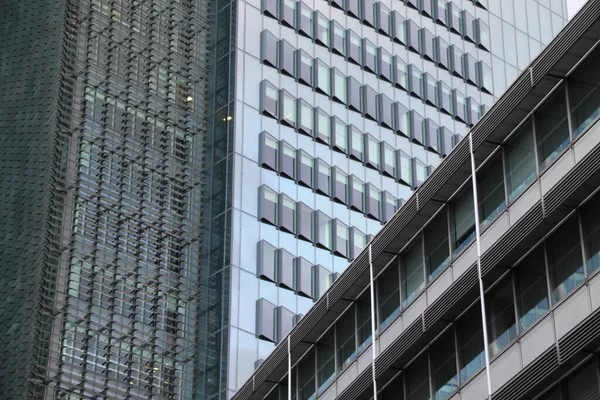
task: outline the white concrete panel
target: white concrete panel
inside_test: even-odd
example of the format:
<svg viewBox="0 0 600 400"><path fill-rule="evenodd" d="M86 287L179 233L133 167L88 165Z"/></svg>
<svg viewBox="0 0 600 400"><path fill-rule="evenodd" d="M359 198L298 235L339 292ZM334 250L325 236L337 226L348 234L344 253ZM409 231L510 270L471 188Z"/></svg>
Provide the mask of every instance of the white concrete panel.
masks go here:
<svg viewBox="0 0 600 400"><path fill-rule="evenodd" d="M378 349L380 354L402 333L404 329L403 322L403 316L398 317L380 336L377 342L379 346Z"/></svg>
<svg viewBox="0 0 600 400"><path fill-rule="evenodd" d="M589 290L587 286L582 286L575 293L558 306L558 308L554 310L555 322L555 327L558 340L587 317L591 312L591 307L589 294Z"/></svg>
<svg viewBox="0 0 600 400"><path fill-rule="evenodd" d="M485 399L487 398L487 380L486 375L484 370L482 370L471 380L465 385L461 391L462 398L466 400Z"/></svg>
<svg viewBox="0 0 600 400"><path fill-rule="evenodd" d="M442 293L448 289L453 282L452 272L452 268L446 268L446 270L428 287L427 292L427 298L428 306L432 304Z"/></svg>
<svg viewBox="0 0 600 400"><path fill-rule="evenodd" d="M454 276L454 281L458 280L461 275L470 267L477 261L476 246L474 240L469 246L459 257L453 264Z"/></svg>
<svg viewBox="0 0 600 400"><path fill-rule="evenodd" d="M497 358L493 360L490 366L490 370L492 390L494 392L500 388L514 376L520 372L522 368L521 359L521 351L519 342L515 342Z"/></svg>
<svg viewBox="0 0 600 400"><path fill-rule="evenodd" d="M337 388L337 392L341 393L349 385L357 378L358 374L358 364L359 363L355 362L348 367L338 378L336 382Z"/></svg>
<svg viewBox="0 0 600 400"><path fill-rule="evenodd" d="M575 143L573 147L574 149L575 158L576 162L580 162L600 141L600 124L596 123L591 129L582 135Z"/></svg>
<svg viewBox="0 0 600 400"><path fill-rule="evenodd" d="M522 358L522 363L524 367L530 363L546 350L552 346L555 342L553 327L553 321L552 314L548 314L546 317L530 330L524 334L521 340Z"/></svg>
<svg viewBox="0 0 600 400"><path fill-rule="evenodd" d="M373 359L371 347L372 346L368 346L361 354L358 359L357 366L357 373L359 374L366 368L371 366Z"/></svg>
<svg viewBox="0 0 600 400"><path fill-rule="evenodd" d="M509 208L510 225L516 224L522 216L534 206L540 199L540 193L539 182L536 180Z"/></svg>
<svg viewBox="0 0 600 400"><path fill-rule="evenodd" d="M510 228L509 216L507 212L503 212L481 235L481 250L483 255L506 231Z"/></svg>
<svg viewBox="0 0 600 400"><path fill-rule="evenodd" d="M426 307L426 297L424 291L404 312L402 315L404 322L404 326L408 327L414 321L421 316Z"/></svg>
<svg viewBox="0 0 600 400"><path fill-rule="evenodd" d="M559 182L563 179L566 174L573 168L574 164L573 155L571 150L567 149L554 163L551 167L542 174L540 178L542 193L544 196L550 190Z"/></svg>
<svg viewBox="0 0 600 400"><path fill-rule="evenodd" d="M336 384L333 384L329 386L329 387L324 393L319 396L319 399L324 400L334 400L337 396L337 389Z"/></svg>

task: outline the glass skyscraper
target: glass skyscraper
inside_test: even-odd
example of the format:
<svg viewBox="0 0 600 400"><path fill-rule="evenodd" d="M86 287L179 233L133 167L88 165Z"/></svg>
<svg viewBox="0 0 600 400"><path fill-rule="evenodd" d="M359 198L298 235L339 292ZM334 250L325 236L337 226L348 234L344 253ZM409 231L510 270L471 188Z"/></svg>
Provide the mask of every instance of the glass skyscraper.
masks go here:
<svg viewBox="0 0 600 400"><path fill-rule="evenodd" d="M0 138L4 151L0 161L0 263L0 397L14 399L200 399L229 398L401 204L566 22L566 4L563 0L489 1L453 0L241 0L237 1L167 0L25 0L0 6Z"/></svg>

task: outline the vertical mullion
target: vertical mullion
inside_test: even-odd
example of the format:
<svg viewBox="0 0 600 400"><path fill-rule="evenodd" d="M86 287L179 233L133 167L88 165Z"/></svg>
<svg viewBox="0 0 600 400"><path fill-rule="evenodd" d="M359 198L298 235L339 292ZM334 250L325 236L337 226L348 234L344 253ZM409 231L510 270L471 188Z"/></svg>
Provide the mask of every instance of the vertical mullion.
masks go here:
<svg viewBox="0 0 600 400"><path fill-rule="evenodd" d="M537 127L535 115L535 111L531 115L532 134L533 138L533 146L535 162L536 175L536 179L539 178L540 174L539 157L538 153L537 138Z"/></svg>
<svg viewBox="0 0 600 400"><path fill-rule="evenodd" d="M583 227L583 221L580 208L578 209L576 213L577 213L578 224L580 240L581 250L583 260L584 270L584 274L586 278L589 274L588 272L587 257L587 253L585 243L585 239Z"/></svg>
<svg viewBox="0 0 600 400"><path fill-rule="evenodd" d="M565 97L567 112L568 131L569 133L569 145L571 146L573 142L573 133L571 115L570 109L569 94L569 90L568 81L565 80L564 84L565 88Z"/></svg>
<svg viewBox="0 0 600 400"><path fill-rule="evenodd" d="M548 295L549 308L552 308L553 304L552 293L551 282L551 278L549 268L549 264L547 254L546 243L545 239L542 245L542 247L544 258L545 267L547 279L546 278L547 283Z"/></svg>
<svg viewBox="0 0 600 400"><path fill-rule="evenodd" d="M513 292L513 305L515 317L515 323L517 331L517 337L520 333L519 315L518 308L518 304L516 279L516 275L513 270L512 272L511 270L510 275Z"/></svg>
<svg viewBox="0 0 600 400"><path fill-rule="evenodd" d="M423 229L421 234L422 260L422 271L425 285L424 286L425 290L429 279L428 278L429 275L426 260L425 247L425 243L424 234L425 230Z"/></svg>

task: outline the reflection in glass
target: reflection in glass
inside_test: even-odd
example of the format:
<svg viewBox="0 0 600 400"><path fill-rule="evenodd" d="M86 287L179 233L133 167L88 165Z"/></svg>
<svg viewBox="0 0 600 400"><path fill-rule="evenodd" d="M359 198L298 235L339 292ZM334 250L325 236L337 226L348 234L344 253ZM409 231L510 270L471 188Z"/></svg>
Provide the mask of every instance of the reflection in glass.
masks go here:
<svg viewBox="0 0 600 400"><path fill-rule="evenodd" d="M489 162L482 171L477 174L478 195L479 207L479 215L480 223L482 228L490 224L498 214L504 210L506 206L504 183L503 165L501 156L497 155L494 159Z"/></svg>
<svg viewBox="0 0 600 400"><path fill-rule="evenodd" d="M587 261L587 270L589 274L600 268L600 211L600 195L597 195L585 204L582 210L582 218L584 234L584 239Z"/></svg>
<svg viewBox="0 0 600 400"><path fill-rule="evenodd" d="M418 237L414 243L405 251L401 258L402 294L402 306L405 307L414 300L424 287L425 284L423 266L423 250L421 237Z"/></svg>
<svg viewBox="0 0 600 400"><path fill-rule="evenodd" d="M573 134L574 138L578 135L597 118L600 112L600 80L598 76L598 66L600 63L600 51L594 51L569 79L568 83L569 103L571 110L571 115Z"/></svg>
<svg viewBox="0 0 600 400"><path fill-rule="evenodd" d="M568 127L566 102L564 86L553 94L551 98L544 103L534 115L538 153L540 169L545 168L551 161L555 159L562 150L569 144L570 138Z"/></svg>
<svg viewBox="0 0 600 400"><path fill-rule="evenodd" d="M529 120L504 146L505 152L506 174L507 178L508 194L509 201L513 201L536 177L535 155L532 124Z"/></svg>
<svg viewBox="0 0 600 400"><path fill-rule="evenodd" d="M326 389L333 380L335 376L335 342L334 331L332 328L319 342L317 345L317 374L318 394L322 393L324 389Z"/></svg>
<svg viewBox="0 0 600 400"><path fill-rule="evenodd" d="M312 400L316 398L315 387L315 355L313 350L298 364L298 400Z"/></svg>
<svg viewBox="0 0 600 400"><path fill-rule="evenodd" d="M431 358L432 375L434 395L434 400L445 400L449 398L453 392L457 391L458 385L458 374L457 370L456 359L454 331L450 330L444 336L434 343L430 350Z"/></svg>
<svg viewBox="0 0 600 400"><path fill-rule="evenodd" d="M356 349L355 322L355 313L353 307L337 322L336 327L337 358L338 362L337 370L340 371L350 364L355 359L357 354Z"/></svg>
<svg viewBox="0 0 600 400"><path fill-rule="evenodd" d="M480 303L478 302L457 322L457 331L459 358L460 379L461 383L465 382L485 365L485 360L483 334Z"/></svg>
<svg viewBox="0 0 600 400"><path fill-rule="evenodd" d="M405 381L406 389L406 400L430 400L429 374L429 368L427 355L425 354L407 368Z"/></svg>
<svg viewBox="0 0 600 400"><path fill-rule="evenodd" d="M474 216L472 187L470 185L459 194L452 204L451 213L452 224L453 252L454 255L458 254L467 244L471 242L475 234L475 223Z"/></svg>
<svg viewBox="0 0 600 400"><path fill-rule="evenodd" d="M358 348L357 353L361 353L363 349L370 345L372 337L371 336L371 313L370 304L369 293L365 293L357 302L357 324L358 344Z"/></svg>
<svg viewBox="0 0 600 400"><path fill-rule="evenodd" d="M581 246L577 216L573 216L565 223L547 240L546 244L550 282L551 286L552 300L553 304L564 298L582 282L585 276L581 250Z"/></svg>
<svg viewBox="0 0 600 400"><path fill-rule="evenodd" d="M520 331L525 330L546 313L549 308L548 292L546 276L546 269L543 246L540 246L519 265L515 273L517 304Z"/></svg>
<svg viewBox="0 0 600 400"><path fill-rule="evenodd" d="M488 322L489 346L490 356L492 357L496 355L506 347L517 335L517 330L516 326L512 280L509 277L492 290L486 297L486 314Z"/></svg>
<svg viewBox="0 0 600 400"><path fill-rule="evenodd" d="M425 258L429 279L434 279L444 268L448 264L450 259L448 237L448 233L447 214L445 210L439 215L426 228L424 234L425 254Z"/></svg>

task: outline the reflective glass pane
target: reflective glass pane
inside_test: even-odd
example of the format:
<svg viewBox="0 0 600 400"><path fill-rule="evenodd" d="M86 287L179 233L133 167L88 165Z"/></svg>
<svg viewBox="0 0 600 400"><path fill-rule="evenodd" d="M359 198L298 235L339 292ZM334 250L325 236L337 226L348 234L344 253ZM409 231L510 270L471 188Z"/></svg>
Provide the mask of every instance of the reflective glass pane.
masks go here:
<svg viewBox="0 0 600 400"><path fill-rule="evenodd" d="M495 356L507 346L517 335L517 331L515 317L515 312L512 281L510 276L486 295L486 316L488 321L489 349L491 357Z"/></svg>
<svg viewBox="0 0 600 400"><path fill-rule="evenodd" d="M451 216L453 240L453 249L455 255L466 246L474 238L475 232L475 227L473 203L473 195L471 185L458 195L451 205Z"/></svg>
<svg viewBox="0 0 600 400"><path fill-rule="evenodd" d="M439 215L426 227L424 235L425 251L425 257L429 278L434 279L443 269L449 262L450 258L449 250L447 214L445 210Z"/></svg>
<svg viewBox="0 0 600 400"><path fill-rule="evenodd" d="M458 386L458 376L456 360L455 341L454 330L448 332L432 345L430 352L434 395L434 400L445 400L449 398L451 394L457 390Z"/></svg>
<svg viewBox="0 0 600 400"><path fill-rule="evenodd" d="M414 243L407 249L401 257L401 278L403 307L406 307L421 291L425 286L423 266L423 249L421 239L419 236Z"/></svg>
<svg viewBox="0 0 600 400"><path fill-rule="evenodd" d="M313 350L298 364L298 400L312 400L316 397L315 388L315 355Z"/></svg>
<svg viewBox="0 0 600 400"><path fill-rule="evenodd" d="M573 132L573 136L575 137L594 121L600 112L600 80L598 76L598 66L600 63L600 51L596 50L577 70L569 79L568 83L569 99L569 104L571 111L571 116Z"/></svg>
<svg viewBox="0 0 600 400"><path fill-rule="evenodd" d="M371 316L370 301L369 294L367 293L356 302L357 308L357 324L358 346L358 353L359 353L370 344L372 339L371 334L372 331L371 326Z"/></svg>
<svg viewBox="0 0 600 400"><path fill-rule="evenodd" d="M551 161L555 159L562 150L569 144L570 138L568 127L566 102L564 85L546 101L542 106L534 115L536 136L538 151L540 169L545 168Z"/></svg>
<svg viewBox="0 0 600 400"><path fill-rule="evenodd" d="M503 167L502 156L499 154L493 159L488 162L483 170L479 172L477 178L479 209L479 217L482 228L490 224L498 214L504 210L506 206L505 196Z"/></svg>
<svg viewBox="0 0 600 400"><path fill-rule="evenodd" d="M600 268L600 195L596 195L582 208L582 218L584 233L584 241L586 249L587 265L588 274Z"/></svg>
<svg viewBox="0 0 600 400"><path fill-rule="evenodd" d="M546 245L552 297L552 302L555 303L562 299L584 280L585 276L582 258L581 246L577 216L573 216L565 223L547 240Z"/></svg>
<svg viewBox="0 0 600 400"><path fill-rule="evenodd" d="M485 365L485 360L483 336L482 321L480 304L478 302L457 322L457 331L459 358L460 379L461 383L465 382Z"/></svg>
<svg viewBox="0 0 600 400"><path fill-rule="evenodd" d="M317 345L317 375L318 393L322 393L323 390L326 389L333 380L335 375L335 343L334 328L321 339Z"/></svg>
<svg viewBox="0 0 600 400"><path fill-rule="evenodd" d="M399 272L396 265L391 265L377 280L377 293L379 308L379 326L382 331L390 322L400 313L399 282Z"/></svg>
<svg viewBox="0 0 600 400"><path fill-rule="evenodd" d="M407 368L405 380L406 388L406 400L430 400L429 374L429 365L426 353Z"/></svg>
<svg viewBox="0 0 600 400"><path fill-rule="evenodd" d="M337 349L338 371L342 370L356 358L356 338L355 333L356 329L355 322L355 312L353 307L336 323L336 336L337 334L336 343Z"/></svg>
<svg viewBox="0 0 600 400"><path fill-rule="evenodd" d="M509 202L513 200L536 178L535 153L533 135L533 128L531 122L527 122L505 145L505 157L508 193Z"/></svg>
<svg viewBox="0 0 600 400"><path fill-rule="evenodd" d="M519 326L521 331L526 329L530 326L547 312L549 308L548 291L546 276L546 269L543 246L540 246L519 265L515 273L518 317L519 317Z"/></svg>

